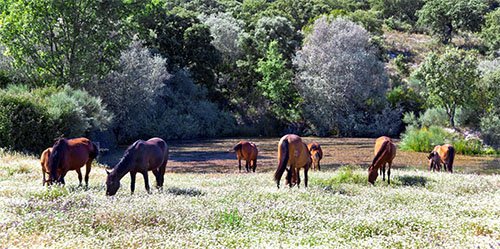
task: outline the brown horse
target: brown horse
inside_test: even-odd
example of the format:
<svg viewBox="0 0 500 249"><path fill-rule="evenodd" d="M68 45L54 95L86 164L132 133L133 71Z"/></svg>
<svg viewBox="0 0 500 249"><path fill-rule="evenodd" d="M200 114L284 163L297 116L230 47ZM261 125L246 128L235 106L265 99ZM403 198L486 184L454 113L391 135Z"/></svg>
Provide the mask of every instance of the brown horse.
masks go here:
<svg viewBox="0 0 500 249"><path fill-rule="evenodd" d="M311 157L308 149L306 144L302 142L302 140L299 136L292 134L287 134L280 139L278 146L278 160L279 164L274 176L278 189L280 185L280 180L285 170L287 171L286 179L286 183L292 188L292 183L294 183L292 178L295 174L297 178L297 185L300 186L300 177L299 172L301 168L304 168L304 173L305 187L309 186L308 185L308 171L311 165ZM287 169L288 164L291 168Z"/></svg>
<svg viewBox="0 0 500 249"><path fill-rule="evenodd" d="M444 165L444 170L445 170L451 173L453 172L453 163L455 155L455 150L453 146L449 144L444 144L446 145L439 146L439 145L434 148L432 152L428 155L429 163L429 170L436 171L434 170L440 171L441 169L441 163L445 164Z"/></svg>
<svg viewBox="0 0 500 249"><path fill-rule="evenodd" d="M239 170L241 173L241 161L243 158L246 162L246 163L245 167L247 172L249 172L251 167L254 173L255 172L257 164L257 159L258 151L257 146L253 143L245 141L240 141L237 145L232 148L236 152L238 161Z"/></svg>
<svg viewBox="0 0 500 249"><path fill-rule="evenodd" d="M98 154L98 147L88 139L82 137L80 138L68 139L62 138L58 139L52 147L48 161L49 177L48 183L49 185L54 182L65 184L64 178L67 172L71 170L77 170L80 186L82 182L82 176L80 168L86 165L85 183L88 188L89 174L91 170L91 164Z"/></svg>
<svg viewBox="0 0 500 249"><path fill-rule="evenodd" d="M152 138L146 141L138 140L128 147L121 159L111 172L106 171L108 174L106 181L106 195L111 196L117 193L120 186L120 181L126 174L130 172L131 180L131 193L134 193L135 187L136 173L140 173L143 174L145 186L148 193L151 193L148 178L148 171L152 171L155 176L158 190L162 188L164 181L164 176L168 159L169 150L165 141L160 138Z"/></svg>
<svg viewBox="0 0 500 249"><path fill-rule="evenodd" d="M52 151L52 148L50 147L48 148L42 152L40 159L41 166L42 170L43 182L42 181L43 186L48 182L46 179L46 174L50 176L49 172L50 172L48 161ZM60 175L59 173L58 175Z"/></svg>
<svg viewBox="0 0 500 249"><path fill-rule="evenodd" d="M311 155L312 163L312 169L320 171L320 160L322 159L323 155L323 153L320 144L316 142L311 142L313 143L308 144L308 149Z"/></svg>
<svg viewBox="0 0 500 249"><path fill-rule="evenodd" d="M390 173L393 159L395 158L396 152L396 147L390 138L385 136L382 136L377 139L375 144L374 151L375 156L369 169L369 173L368 180L370 183L374 184L376 179L378 175L378 170L380 169L383 176L383 181L385 181L385 168L386 162L388 165L388 170L387 174L388 178L388 184L390 184Z"/></svg>

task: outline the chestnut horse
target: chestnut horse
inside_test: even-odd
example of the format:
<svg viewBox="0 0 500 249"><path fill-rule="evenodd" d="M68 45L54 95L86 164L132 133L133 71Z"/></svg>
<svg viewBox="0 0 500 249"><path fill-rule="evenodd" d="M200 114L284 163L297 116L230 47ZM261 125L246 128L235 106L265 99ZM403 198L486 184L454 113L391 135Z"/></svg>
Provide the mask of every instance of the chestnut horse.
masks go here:
<svg viewBox="0 0 500 249"><path fill-rule="evenodd" d="M255 172L257 164L257 159L258 151L257 146L253 143L245 141L240 141L237 145L232 148L236 152L238 161L239 170L241 173L241 161L243 158L246 162L246 163L245 167L247 172L249 172L251 167L254 173Z"/></svg>
<svg viewBox="0 0 500 249"><path fill-rule="evenodd" d="M316 142L311 142L313 143L308 144L308 149L311 155L312 163L312 169L320 171L320 160L322 159L323 155L323 153L320 144Z"/></svg>
<svg viewBox="0 0 500 249"><path fill-rule="evenodd" d="M49 177L48 183L49 185L54 182L65 184L64 178L67 172L71 170L77 170L80 186L82 182L82 176L80 168L86 165L85 183L88 188L89 174L91 170L91 164L98 154L98 147L87 138L81 137L82 138L67 139L61 138L56 141L52 147L48 161Z"/></svg>
<svg viewBox="0 0 500 249"><path fill-rule="evenodd" d="M375 144L374 151L375 156L369 169L369 173L368 180L370 183L374 184L376 179L378 175L378 170L380 169L383 176L383 181L385 181L385 168L386 162L388 165L388 170L387 174L388 178L388 184L390 184L390 173L393 159L395 158L396 152L396 147L390 138L385 136L382 136L377 139Z"/></svg>
<svg viewBox="0 0 500 249"><path fill-rule="evenodd" d="M451 173L453 172L453 163L455 155L455 150L453 146L449 144L444 144L446 145L439 146L439 145L434 148L432 152L428 155L429 163L429 170L435 171L434 170L440 171L442 162L444 165L444 170L445 170Z"/></svg>
<svg viewBox="0 0 500 249"><path fill-rule="evenodd" d="M42 152L40 159L40 164L41 164L43 180L42 182L43 186L47 183L48 185L48 181L46 179L46 174L50 176L49 172L50 172L48 161L52 151L52 148L50 147L48 148Z"/></svg>
<svg viewBox="0 0 500 249"><path fill-rule="evenodd" d="M280 185L280 180L285 170L287 171L286 179L286 183L291 187L293 182L292 178L295 174L297 177L297 185L300 186L300 177L299 172L301 168L304 168L304 179L306 188L308 184L308 171L311 165L311 157L308 149L306 144L302 142L302 140L299 136L292 134L287 134L280 139L278 146L278 167L275 173L274 178L277 184L278 189ZM289 169L286 167L289 165Z"/></svg>
<svg viewBox="0 0 500 249"><path fill-rule="evenodd" d="M148 193L151 193L148 178L148 171L152 171L155 176L158 190L162 188L164 181L164 176L168 159L169 150L165 141L160 138L152 138L146 141L138 140L128 147L121 159L111 172L106 171L108 175L106 181L106 195L111 196L117 193L120 186L120 181L126 174L130 172L131 180L131 193L134 193L135 187L136 173L140 173L143 174L145 187Z"/></svg>

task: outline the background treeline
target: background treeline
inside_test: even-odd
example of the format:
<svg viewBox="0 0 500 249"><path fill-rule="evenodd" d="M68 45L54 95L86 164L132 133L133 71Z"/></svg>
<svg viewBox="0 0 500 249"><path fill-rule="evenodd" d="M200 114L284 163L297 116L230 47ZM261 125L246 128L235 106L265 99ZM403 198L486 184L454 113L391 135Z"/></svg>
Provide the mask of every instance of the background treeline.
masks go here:
<svg viewBox="0 0 500 249"><path fill-rule="evenodd" d="M291 132L307 135L334 136L398 136L402 131L406 149L427 151L433 144L421 147L424 134L442 132L450 135L442 137L477 149L478 153L493 151L484 145L498 146L500 141L500 12L498 0L248 0L173 0L72 0L0 0L0 146L20 150L39 151L50 144L56 136L92 136L108 146L154 136L170 139L201 137L275 135ZM463 134L475 134L477 139L472 142L465 140Z"/></svg>

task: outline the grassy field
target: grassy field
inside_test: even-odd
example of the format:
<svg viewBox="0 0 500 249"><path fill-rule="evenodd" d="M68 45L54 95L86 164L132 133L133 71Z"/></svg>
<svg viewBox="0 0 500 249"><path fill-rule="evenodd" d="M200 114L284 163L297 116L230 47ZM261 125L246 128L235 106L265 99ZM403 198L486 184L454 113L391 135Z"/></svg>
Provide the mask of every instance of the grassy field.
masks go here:
<svg viewBox="0 0 500 249"><path fill-rule="evenodd" d="M129 177L123 179L121 188L115 197L105 197L104 192L105 173L102 165L96 165L91 174L90 188L86 190L77 186L76 173L69 172L66 187L41 187L41 173L37 158L21 154L0 152L0 244L2 248L21 247L87 248L92 247L119 248L260 248L264 247L395 248L500 248L500 182L498 157L457 157L457 174L425 172L425 153L398 152L393 173L393 182L389 186L379 178L374 187L366 182L366 166L371 159L373 139L318 139L323 145L325 152L323 171L310 173L310 188L277 189L271 177L276 165L275 153L278 139L254 139L261 151L257 173L238 173L235 155L226 152L237 140L227 139L197 142L171 142L171 156L163 192L155 191L150 195L145 192L142 179L139 174L135 194L130 196ZM113 165L122 152L118 151L104 156L99 160Z"/></svg>

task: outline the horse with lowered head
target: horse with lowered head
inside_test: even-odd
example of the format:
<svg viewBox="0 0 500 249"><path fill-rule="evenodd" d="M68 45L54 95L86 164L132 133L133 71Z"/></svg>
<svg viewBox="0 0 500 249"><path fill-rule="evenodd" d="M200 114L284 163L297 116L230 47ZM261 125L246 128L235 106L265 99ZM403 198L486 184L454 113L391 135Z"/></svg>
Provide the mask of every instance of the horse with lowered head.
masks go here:
<svg viewBox="0 0 500 249"><path fill-rule="evenodd" d="M66 184L64 178L68 171L73 170L77 171L80 185L82 184L82 174L80 168L86 165L85 183L88 188L89 174L91 170L92 161L97 157L99 151L97 145L93 143L87 138L82 137L80 138L69 139L61 138L57 140L49 151L42 153L42 160L45 154L48 158L47 166L44 168L48 170L49 178L47 182L49 185L55 182ZM45 179L45 172L44 177Z"/></svg>
<svg viewBox="0 0 500 249"><path fill-rule="evenodd" d="M249 172L251 167L254 173L255 172L257 164L257 159L258 151L257 146L253 143L246 141L240 141L237 145L233 147L233 151L235 151L237 155L239 170L241 173L241 161L243 158L246 162L245 167L247 172Z"/></svg>
<svg viewBox="0 0 500 249"><path fill-rule="evenodd" d="M455 154L455 150L453 146L449 144L445 144L441 146L438 146L440 145L434 147L433 151L428 155L429 163L429 170L436 171L434 170L440 171L441 169L441 163L444 164L444 170L449 172L452 173L453 171L453 165Z"/></svg>
<svg viewBox="0 0 500 249"><path fill-rule="evenodd" d="M300 177L299 173L300 169L304 168L304 179L305 187L309 186L308 185L308 171L311 165L311 156L306 144L302 142L302 139L298 136L294 134L287 134L280 139L278 146L278 167L274 175L274 178L277 184L278 189L280 185L280 180L284 172L287 171L286 180L286 184L291 187L296 182L291 178L297 177L296 183L298 187L300 184Z"/></svg>
<svg viewBox="0 0 500 249"><path fill-rule="evenodd" d="M396 152L396 146L389 137L383 136L377 139L375 144L374 151L375 156L369 169L368 181L373 184L374 184L378 175L378 171L380 168L380 171L383 176L383 181L385 181L385 168L388 163L388 173L387 171L388 184L390 184L390 173L393 159L395 158Z"/></svg>
<svg viewBox="0 0 500 249"><path fill-rule="evenodd" d="M106 181L106 195L111 196L117 193L120 186L120 180L128 173L130 173L131 179L131 193L134 193L135 187L136 174L139 173L143 174L145 186L148 193L151 193L148 178L148 171L152 171L156 178L157 188L162 188L164 181L164 176L169 155L168 147L165 141L160 138L152 138L146 141L138 140L128 147L121 159L111 172L106 171L108 175Z"/></svg>

